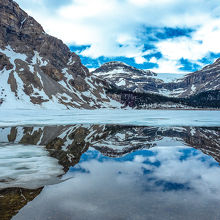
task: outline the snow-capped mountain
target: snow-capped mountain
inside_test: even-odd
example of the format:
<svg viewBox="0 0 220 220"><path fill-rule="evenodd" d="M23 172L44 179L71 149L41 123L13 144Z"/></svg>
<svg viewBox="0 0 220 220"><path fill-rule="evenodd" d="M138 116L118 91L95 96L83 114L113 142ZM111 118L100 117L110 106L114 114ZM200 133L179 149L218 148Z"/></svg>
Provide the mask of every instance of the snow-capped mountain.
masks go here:
<svg viewBox="0 0 220 220"><path fill-rule="evenodd" d="M131 91L140 92L144 92L148 90L152 92L157 92L157 84L161 84L163 81L155 77L158 76L153 72L149 70L142 70L128 65L122 62L112 61L114 62L109 62L104 64L99 68L92 72L92 74L101 78L107 80L113 84L114 85L121 88L122 89L127 89Z"/></svg>
<svg viewBox="0 0 220 220"><path fill-rule="evenodd" d="M98 76L103 79L107 80L117 87L124 90L128 90L134 92L149 93L153 93L167 96L172 97L187 97L201 93L213 90L220 90L220 58L213 64L209 65L205 67L201 70L196 72L185 75L185 76L176 74L176 77L172 76L175 74L160 74L154 73L150 71L137 69L126 64L119 62L111 62L103 64L101 67L92 72L93 75Z"/></svg>
<svg viewBox="0 0 220 220"><path fill-rule="evenodd" d="M169 89L170 90L179 90L180 92L178 96L180 97L184 97L193 95L198 94L202 92L205 92L213 90L220 90L220 58L219 58L212 64L206 66L201 70L188 74L183 78L178 80L174 83L169 83L166 85L164 85L164 87Z"/></svg>
<svg viewBox="0 0 220 220"><path fill-rule="evenodd" d="M35 108L39 107L64 109L69 108L84 108L89 109L107 107L120 107L120 104L108 97L105 92L105 88L109 85L95 76L91 76L87 68L82 65L80 59L76 54L71 52L67 46L62 41L51 36L45 33L44 28L26 13L12 0L1 0L0 3L0 108Z"/></svg>
<svg viewBox="0 0 220 220"><path fill-rule="evenodd" d="M137 105L126 105L138 99L129 94L123 99L117 95L107 93L114 86L123 90L127 91L143 93L150 93L174 97L186 97L212 90L220 91L220 77L219 58L215 63L204 68L200 71L188 74L183 78L172 81L161 75L148 70L142 70L132 67L121 62L110 62L103 65L91 73L82 64L78 56L70 51L68 47L60 40L45 33L41 25L26 13L12 0L2 0L0 3L0 86L0 108L21 108L34 109L39 108L56 109L79 108L91 109L108 107L119 108L125 106L137 107ZM219 100L219 93L212 95L211 100ZM211 94L206 94L208 98ZM146 103L144 100L144 107Z"/></svg>

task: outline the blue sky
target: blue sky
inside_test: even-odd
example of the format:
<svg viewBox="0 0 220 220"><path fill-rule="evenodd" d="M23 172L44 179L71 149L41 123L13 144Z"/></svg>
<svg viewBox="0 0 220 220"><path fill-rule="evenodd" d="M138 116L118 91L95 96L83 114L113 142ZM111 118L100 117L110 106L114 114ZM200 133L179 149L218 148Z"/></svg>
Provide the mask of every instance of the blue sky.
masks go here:
<svg viewBox="0 0 220 220"><path fill-rule="evenodd" d="M36 0L17 0L21 7L41 23L46 32L61 39L75 52L81 57L83 64L90 68L96 68L106 62L114 60L122 61L138 68L147 69L163 73L167 72L176 73L196 71L204 66L213 62L216 58L220 57L220 46L219 42L220 36L220 4L219 0L126 0Z"/></svg>

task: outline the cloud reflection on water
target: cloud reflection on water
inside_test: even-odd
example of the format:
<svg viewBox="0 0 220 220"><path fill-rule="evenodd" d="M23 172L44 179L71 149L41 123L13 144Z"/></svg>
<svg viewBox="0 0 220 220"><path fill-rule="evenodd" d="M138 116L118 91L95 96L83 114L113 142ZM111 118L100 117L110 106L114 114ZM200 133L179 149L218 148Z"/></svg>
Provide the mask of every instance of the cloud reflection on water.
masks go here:
<svg viewBox="0 0 220 220"><path fill-rule="evenodd" d="M27 218L31 217L34 212L37 219L46 219L49 213L53 219L60 219L66 217L66 219L159 219L219 219L219 213L218 208L220 204L219 195L220 197L220 170L218 164L210 157L197 150L187 147L171 146L173 147L156 147L149 150L136 151L122 158L109 158L102 155L92 149L85 153L86 160L82 159L80 163L71 169L63 178L72 177L74 178L55 186L50 186L45 188L43 193L30 204L25 207L14 219L23 219L22 215ZM42 203L47 204L42 207Z"/></svg>

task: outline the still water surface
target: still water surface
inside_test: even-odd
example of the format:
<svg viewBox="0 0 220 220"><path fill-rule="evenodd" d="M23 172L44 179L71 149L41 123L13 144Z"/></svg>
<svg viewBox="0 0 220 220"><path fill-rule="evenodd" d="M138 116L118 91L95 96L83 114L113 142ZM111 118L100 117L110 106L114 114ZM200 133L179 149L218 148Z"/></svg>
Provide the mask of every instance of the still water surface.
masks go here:
<svg viewBox="0 0 220 220"><path fill-rule="evenodd" d="M5 220L11 219L20 220L35 219L39 220L50 219L58 220L63 219L136 219L153 219L157 220L178 219L208 220L220 219L220 135L220 127L150 127L111 125L67 125L65 126L30 127L12 127L0 128L0 219Z"/></svg>

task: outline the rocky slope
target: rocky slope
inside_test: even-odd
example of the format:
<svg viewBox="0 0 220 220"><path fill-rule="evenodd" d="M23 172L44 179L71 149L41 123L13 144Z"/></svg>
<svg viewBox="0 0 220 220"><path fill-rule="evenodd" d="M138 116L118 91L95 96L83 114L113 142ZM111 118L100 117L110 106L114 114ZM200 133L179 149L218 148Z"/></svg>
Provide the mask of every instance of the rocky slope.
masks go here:
<svg viewBox="0 0 220 220"><path fill-rule="evenodd" d="M204 68L200 71L186 75L184 78L171 82L167 82L163 80L156 74L150 71L137 69L120 62L110 62L105 64L90 74L87 68L82 65L80 59L76 54L71 52L67 46L60 40L46 34L41 25L26 13L12 0L1 0L0 3L0 92L0 108L21 108L34 109L38 108L57 109L82 108L91 109L108 107L119 108L125 105L133 107L139 107L136 105L125 104L133 102L139 103L139 98L134 97L129 94L124 97L128 100L124 100L117 94L105 93L114 86L121 89L133 92L161 94L166 96L175 97L187 97L212 90L216 91L220 91L220 77L219 58L215 63ZM218 100L219 95L214 93L207 95L208 99ZM185 104L180 106L185 108ZM173 106L175 102L170 104ZM138 106L143 108L143 105Z"/></svg>
<svg viewBox="0 0 220 220"><path fill-rule="evenodd" d="M44 28L26 13L12 0L1 0L0 3L0 83L0 108L34 108L38 107L63 109L70 108L84 108L89 109L107 107L115 107L120 105L108 97L105 92L105 88L108 87L107 83L95 76L91 76L87 68L82 65L80 59L75 53L71 53L68 47L62 41L51 36L45 33Z"/></svg>
<svg viewBox="0 0 220 220"><path fill-rule="evenodd" d="M106 63L99 68L92 72L92 74L98 76L111 82L115 86L120 89L124 90L128 90L133 92L150 93L154 93L167 96L174 97L187 97L201 93L213 90L220 90L220 58L216 62L203 68L202 70L192 73L186 75L185 77L178 79L169 82L160 78L157 74L150 71L140 70L127 65L120 62L112 62Z"/></svg>
<svg viewBox="0 0 220 220"><path fill-rule="evenodd" d="M184 77L183 79L179 79L177 82L173 83L169 83L166 85L163 87L172 91L174 90L179 91L177 94L180 97L184 97L201 93L202 92L206 92L212 90L220 90L220 58L213 63L213 64L205 66L203 69L189 74Z"/></svg>
<svg viewBox="0 0 220 220"><path fill-rule="evenodd" d="M157 75L153 72L148 70L144 70L138 69L121 62L113 61L115 62L109 62L104 64L99 68L92 72L92 74L108 81L114 85L122 89L127 89L131 91L140 92L150 91L151 92L158 92L157 85L163 83L163 81L154 77Z"/></svg>

